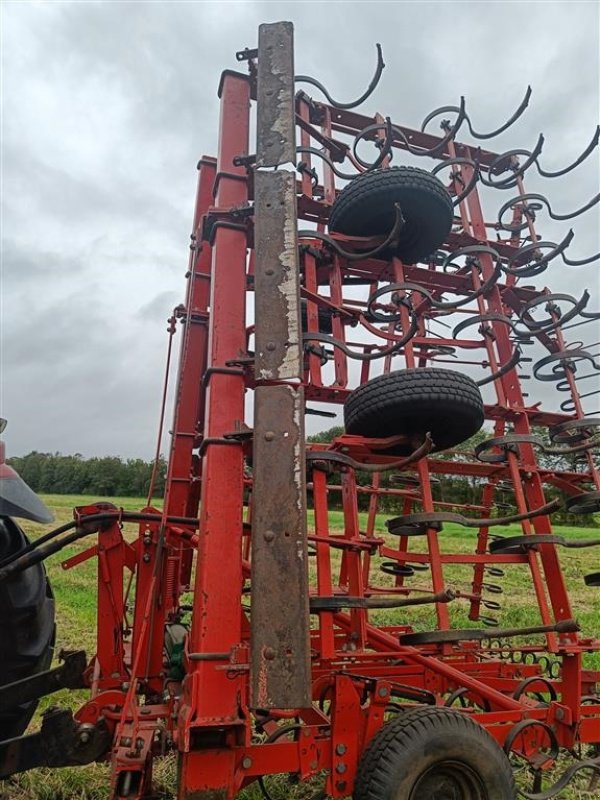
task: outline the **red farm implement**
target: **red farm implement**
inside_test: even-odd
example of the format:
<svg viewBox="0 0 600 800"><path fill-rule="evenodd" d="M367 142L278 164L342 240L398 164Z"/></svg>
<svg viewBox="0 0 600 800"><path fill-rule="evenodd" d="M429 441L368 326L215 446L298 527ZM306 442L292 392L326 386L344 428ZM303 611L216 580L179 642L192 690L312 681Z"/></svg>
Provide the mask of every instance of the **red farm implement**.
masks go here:
<svg viewBox="0 0 600 800"><path fill-rule="evenodd" d="M217 157L200 159L185 302L170 319L170 334L180 329L181 346L165 503L133 514L106 503L75 509L73 521L29 544L12 520L32 500L22 494L4 509L6 547L0 569L4 586L46 585L41 562L70 543L94 536L94 544L63 564L68 569L93 556L98 562L97 652L90 660L81 652L66 653L60 666L48 669L49 627L36 623L44 644L35 658L17 661L0 691L0 774L5 777L31 768L110 761L111 798L151 798L153 759L176 752L179 800L226 800L254 782L269 799L270 775L287 773L297 782L314 778L314 796L368 800L508 800L516 795L512 763L526 764L533 773L526 796L538 800L558 796L578 771L600 772L600 672L585 668L585 654L600 651L600 642L579 629L561 568L561 550L600 544L553 533L551 515L560 508L581 515L600 511L600 476L592 453L599 443L600 418L585 413L582 401L600 374L597 346L570 341L570 329L598 323L587 292L579 298L535 288L529 280L563 264L566 270L598 259L569 259L570 230L559 243L543 240L535 230L538 215L566 221L591 208L598 198L573 214L556 215L543 195L525 193L524 173L534 169L547 179L576 169L598 144L598 133L580 159L553 173L540 166L543 136L532 151L493 152L461 140L488 141L522 116L530 96L498 131L477 133L462 103L432 111L419 131L354 110L372 93L384 69L380 52L372 85L356 103L338 104L315 79L294 74L292 24L261 25L257 47L236 54L248 71L224 71L219 88L221 116ZM501 616L502 582L512 570L528 577L537 624L511 627L509 609ZM63 686L89 688L89 700L75 713L54 707L43 715L40 731L22 736L37 699ZM305 414L330 415L343 404L345 430L330 443L306 443ZM525 376L564 392L559 412L545 411L522 390ZM465 505L443 501L443 481L469 478L480 497ZM457 552L451 536L457 525L472 533L472 548ZM455 450L487 422L490 433L472 449ZM496 218L485 221L497 189L509 192ZM318 87L327 104L294 89L295 82ZM573 757L549 780L545 776L562 752ZM8 472L2 482L4 499L20 482ZM392 165L392 158L432 164L434 169ZM331 507L342 507L342 532L331 524ZM597 572L580 578L593 593L600 582ZM252 108L256 113L256 149L249 147ZM525 356L529 345L546 350L537 360ZM124 523L137 524L137 537L123 536Z"/></svg>

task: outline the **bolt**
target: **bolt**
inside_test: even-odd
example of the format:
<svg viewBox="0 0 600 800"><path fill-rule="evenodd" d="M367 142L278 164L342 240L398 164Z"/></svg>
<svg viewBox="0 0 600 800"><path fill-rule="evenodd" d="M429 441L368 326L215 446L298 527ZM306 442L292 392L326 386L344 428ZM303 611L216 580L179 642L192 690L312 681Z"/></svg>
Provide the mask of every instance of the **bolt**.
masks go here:
<svg viewBox="0 0 600 800"><path fill-rule="evenodd" d="M341 743L336 746L336 751L335 749L336 754L341 756L345 754L347 750L347 746L342 743Z"/></svg>
<svg viewBox="0 0 600 800"><path fill-rule="evenodd" d="M122 747L127 747L131 746L132 741L130 737L121 737L119 744Z"/></svg>
<svg viewBox="0 0 600 800"><path fill-rule="evenodd" d="M127 691L129 688L129 683L127 682L123 682L121 685L121 690L123 691Z"/></svg>
<svg viewBox="0 0 600 800"><path fill-rule="evenodd" d="M272 530L268 530L264 533L263 537L266 542L270 542L274 540L275 536L275 534Z"/></svg>
<svg viewBox="0 0 600 800"><path fill-rule="evenodd" d="M383 697L387 697L389 694L389 690L385 687L381 687L378 691L379 696L383 698Z"/></svg>
<svg viewBox="0 0 600 800"><path fill-rule="evenodd" d="M274 649L270 647L266 647L264 651L264 658L267 660L274 660L276 654Z"/></svg>
<svg viewBox="0 0 600 800"><path fill-rule="evenodd" d="M346 772L347 770L347 766L343 763L339 763L336 767L336 771L338 774L342 774Z"/></svg>
<svg viewBox="0 0 600 800"><path fill-rule="evenodd" d="M151 558L151 556L149 553L145 553L143 556L143 561L146 563L150 562Z"/></svg>
<svg viewBox="0 0 600 800"><path fill-rule="evenodd" d="M269 267L265 269L265 275L270 276L274 275L275 274L275 270L271 267Z"/></svg>
<svg viewBox="0 0 600 800"><path fill-rule="evenodd" d="M266 343L266 349L269 351L274 351L276 348L276 343L271 341L270 341Z"/></svg>
<svg viewBox="0 0 600 800"><path fill-rule="evenodd" d="M266 431L264 435L264 439L269 442L274 440L275 438L275 433L272 431Z"/></svg>
<svg viewBox="0 0 600 800"><path fill-rule="evenodd" d="M559 708L556 711L556 719L560 721L561 720L564 718L564 713L563 709Z"/></svg>
<svg viewBox="0 0 600 800"><path fill-rule="evenodd" d="M252 765L252 759L249 757L244 757L243 762L242 760L242 765L244 769L249 769Z"/></svg>
<svg viewBox="0 0 600 800"><path fill-rule="evenodd" d="M145 546L149 546L152 542L152 539L150 535L149 534L145 534L143 538L143 542Z"/></svg>
<svg viewBox="0 0 600 800"><path fill-rule="evenodd" d="M90 741L91 737L91 736L89 732L84 730L79 735L79 741L84 744L88 743Z"/></svg>

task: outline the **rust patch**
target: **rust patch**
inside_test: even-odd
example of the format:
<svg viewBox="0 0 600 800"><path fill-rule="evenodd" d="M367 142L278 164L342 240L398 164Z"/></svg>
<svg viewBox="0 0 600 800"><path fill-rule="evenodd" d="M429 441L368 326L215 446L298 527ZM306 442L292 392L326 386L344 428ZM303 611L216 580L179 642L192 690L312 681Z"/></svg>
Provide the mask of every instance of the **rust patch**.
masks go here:
<svg viewBox="0 0 600 800"><path fill-rule="evenodd" d="M263 24L259 26L257 90L257 167L272 167L287 163L295 164L296 159L295 144L294 80L293 27L292 22L281 22L273 24Z"/></svg>
<svg viewBox="0 0 600 800"><path fill-rule="evenodd" d="M308 583L303 412L303 392L286 385L257 387L255 391L254 467L252 543L251 684L251 706L264 708L294 708L310 706L310 673Z"/></svg>

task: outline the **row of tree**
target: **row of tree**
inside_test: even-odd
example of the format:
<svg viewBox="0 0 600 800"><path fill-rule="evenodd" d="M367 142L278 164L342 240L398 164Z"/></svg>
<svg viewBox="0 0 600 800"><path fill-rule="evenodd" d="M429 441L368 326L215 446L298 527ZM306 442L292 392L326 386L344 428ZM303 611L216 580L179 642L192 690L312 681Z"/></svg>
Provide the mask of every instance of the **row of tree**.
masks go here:
<svg viewBox="0 0 600 800"><path fill-rule="evenodd" d="M154 463L139 458L123 460L117 457L85 458L79 454L68 455L33 452L22 457L13 457L8 461L34 491L42 493L93 495L99 499L117 496L144 497L148 494ZM434 499L441 502L459 505L480 505L484 479L466 476L446 476L437 481L434 475L432 483ZM454 454L438 453L435 458L471 459L474 447L480 442L491 437L489 432L482 431L461 445ZM575 470L576 463L545 453L541 448L537 454L539 465L547 469ZM512 492L496 492L494 515L502 516L516 513ZM559 511L552 517L558 523L597 527L599 521L590 515L569 515ZM397 495L380 496L378 507L380 512L401 513L403 498ZM162 497L164 490L167 464L161 456L155 480L154 497ZM309 437L309 442L328 443L344 432L342 427L334 427L322 433ZM380 487L401 488L396 476L388 472L380 474ZM357 483L364 488L372 485L372 475L366 472L357 472ZM332 490L329 497L330 507L341 507L341 492ZM360 509L368 509L370 493L361 491L358 499ZM545 490L546 500L562 496L555 487L547 486ZM339 474L334 472L328 480L329 484L339 484Z"/></svg>
<svg viewBox="0 0 600 800"><path fill-rule="evenodd" d="M119 496L130 496L143 497L148 495L154 463L139 458L124 460L118 457L102 457L84 458L81 454L69 455L34 452L22 457L11 457L8 462L35 492L47 493L93 495L99 498ZM162 496L164 492L166 469L166 462L161 458L159 462L156 476L154 496Z"/></svg>

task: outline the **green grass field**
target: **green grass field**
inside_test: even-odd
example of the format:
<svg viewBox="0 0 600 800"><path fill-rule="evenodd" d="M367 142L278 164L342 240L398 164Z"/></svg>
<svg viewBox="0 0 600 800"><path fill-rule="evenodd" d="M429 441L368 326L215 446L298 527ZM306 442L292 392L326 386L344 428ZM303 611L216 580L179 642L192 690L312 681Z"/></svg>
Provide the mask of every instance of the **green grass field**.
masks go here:
<svg viewBox="0 0 600 800"><path fill-rule="evenodd" d="M61 560L90 546L93 540L83 540L47 561L47 565L56 599L57 613L57 649L85 649L89 655L95 651L95 560L91 559L69 572L61 569ZM103 765L91 765L86 767L55 770L35 770L0 784L0 799L11 800L104 800L108 797L107 768ZM566 581L570 589L574 614L586 635L600 636L600 590L585 587L582 576L600 568L597 549L567 550L562 548L560 557ZM504 594L499 598L504 608L498 615L501 626L523 626L540 623L532 593L529 571L523 566L507 567L505 577L496 581L503 583ZM54 511L57 521L47 528L24 522L24 527L32 538L72 518L72 507L86 504L98 498L64 495L47 495L42 498ZM422 606L413 609L377 611L375 619L381 624L410 624L420 631L435 625L430 607ZM443 552L473 552L476 531L445 524L440 540ZM175 758L167 758L157 764L155 773L160 797L169 800L174 797L175 775ZM301 786L291 786L282 778L267 779L274 800L306 800L313 795ZM86 697L85 693L63 691L42 702L32 726L39 720L39 712L49 705L77 708ZM469 568L457 566L447 569L447 585L468 592L471 573ZM600 791L586 792L587 778L583 778L560 796L566 800L600 797ZM458 601L449 606L454 627L474 626L467 618L468 603ZM598 537L598 529L562 528L556 531L567 537L581 539ZM129 510L138 510L146 504L142 498L110 498L117 505ZM331 512L331 530L344 529L341 512ZM600 669L600 654L586 656L585 667ZM250 788L241 795L245 800L257 800L262 796L257 788ZM502 533L521 533L519 525L502 528ZM377 520L377 533L383 535L385 518ZM392 578L381 574L381 585L391 585ZM426 580L417 574L412 580L423 584ZM360 525L367 526L364 517Z"/></svg>

